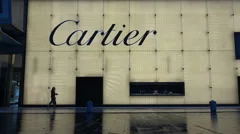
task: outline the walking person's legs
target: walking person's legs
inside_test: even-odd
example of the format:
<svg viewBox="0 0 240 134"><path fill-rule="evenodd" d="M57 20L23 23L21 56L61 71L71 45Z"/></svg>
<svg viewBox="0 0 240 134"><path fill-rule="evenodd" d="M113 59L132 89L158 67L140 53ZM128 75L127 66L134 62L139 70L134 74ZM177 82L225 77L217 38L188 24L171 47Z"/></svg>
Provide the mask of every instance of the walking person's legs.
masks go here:
<svg viewBox="0 0 240 134"><path fill-rule="evenodd" d="M52 99L49 103L48 108L53 102L53 101Z"/></svg>
<svg viewBox="0 0 240 134"><path fill-rule="evenodd" d="M53 106L55 109L56 105L56 99L54 99L53 102Z"/></svg>

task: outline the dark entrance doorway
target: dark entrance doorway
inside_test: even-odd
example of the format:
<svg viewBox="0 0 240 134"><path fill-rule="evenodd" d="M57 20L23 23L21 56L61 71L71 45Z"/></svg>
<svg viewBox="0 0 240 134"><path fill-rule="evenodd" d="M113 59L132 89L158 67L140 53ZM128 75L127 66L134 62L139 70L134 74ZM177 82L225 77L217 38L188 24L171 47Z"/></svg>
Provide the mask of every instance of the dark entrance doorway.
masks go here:
<svg viewBox="0 0 240 134"><path fill-rule="evenodd" d="M76 106L86 106L87 102L90 100L92 101L94 106L102 106L103 102L103 77L77 77L76 80Z"/></svg>

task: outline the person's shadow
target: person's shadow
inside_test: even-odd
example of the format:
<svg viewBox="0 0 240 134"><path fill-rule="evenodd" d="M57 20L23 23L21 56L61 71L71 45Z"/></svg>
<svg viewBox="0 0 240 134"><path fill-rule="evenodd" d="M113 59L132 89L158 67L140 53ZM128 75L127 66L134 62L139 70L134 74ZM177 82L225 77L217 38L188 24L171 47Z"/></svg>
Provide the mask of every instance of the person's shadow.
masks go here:
<svg viewBox="0 0 240 134"><path fill-rule="evenodd" d="M55 109L53 109L53 113L50 113L50 122L49 127L50 131L53 131L54 127L55 117Z"/></svg>
<svg viewBox="0 0 240 134"><path fill-rule="evenodd" d="M217 113L211 113L211 123L214 130L215 131L217 131L218 123L218 117Z"/></svg>

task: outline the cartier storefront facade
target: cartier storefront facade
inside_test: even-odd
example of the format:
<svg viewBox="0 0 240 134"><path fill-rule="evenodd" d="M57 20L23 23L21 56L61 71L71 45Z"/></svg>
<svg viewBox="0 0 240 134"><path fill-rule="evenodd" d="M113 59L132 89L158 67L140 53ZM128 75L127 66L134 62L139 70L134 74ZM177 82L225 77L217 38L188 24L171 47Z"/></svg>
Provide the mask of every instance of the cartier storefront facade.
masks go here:
<svg viewBox="0 0 240 134"><path fill-rule="evenodd" d="M66 105L85 106L90 99L96 106L113 105L193 105L208 104L210 100L216 100L218 104L239 104L238 79L240 72L238 68L240 64L236 58L235 53L235 38L234 33L240 31L240 27L238 24L240 21L240 1L216 0L29 0L28 11L27 41L25 59L25 68L23 96L23 105L46 105L50 100L50 92L52 87L56 87L57 97L57 104L62 105Z"/></svg>

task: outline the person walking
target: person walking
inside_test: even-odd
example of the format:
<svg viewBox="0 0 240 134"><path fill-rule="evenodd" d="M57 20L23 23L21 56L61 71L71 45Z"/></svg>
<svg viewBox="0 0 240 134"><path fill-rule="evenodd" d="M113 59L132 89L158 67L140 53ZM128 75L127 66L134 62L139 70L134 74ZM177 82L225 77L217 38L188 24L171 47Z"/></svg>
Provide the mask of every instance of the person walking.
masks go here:
<svg viewBox="0 0 240 134"><path fill-rule="evenodd" d="M54 108L56 107L56 95L57 95L59 94L55 92L56 90L56 88L54 86L51 91L51 100L48 106L49 107L52 103Z"/></svg>

